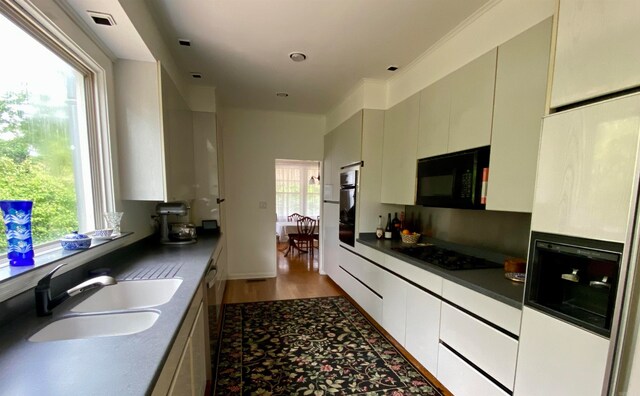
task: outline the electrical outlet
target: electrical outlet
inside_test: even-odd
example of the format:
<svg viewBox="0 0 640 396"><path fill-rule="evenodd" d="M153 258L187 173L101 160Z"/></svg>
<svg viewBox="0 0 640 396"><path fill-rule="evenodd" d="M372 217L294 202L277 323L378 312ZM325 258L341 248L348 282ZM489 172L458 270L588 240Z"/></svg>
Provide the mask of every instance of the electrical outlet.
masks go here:
<svg viewBox="0 0 640 396"><path fill-rule="evenodd" d="M259 201L259 208L262 209L266 209L267 207L267 202L265 201Z"/></svg>

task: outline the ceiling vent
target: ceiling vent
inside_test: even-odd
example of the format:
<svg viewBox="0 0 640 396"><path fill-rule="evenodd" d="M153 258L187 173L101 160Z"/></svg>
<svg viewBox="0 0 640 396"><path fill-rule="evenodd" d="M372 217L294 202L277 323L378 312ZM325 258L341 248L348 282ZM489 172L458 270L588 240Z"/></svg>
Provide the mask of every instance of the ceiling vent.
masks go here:
<svg viewBox="0 0 640 396"><path fill-rule="evenodd" d="M191 73L192 78L196 79L200 79L202 78L202 74L198 73Z"/></svg>
<svg viewBox="0 0 640 396"><path fill-rule="evenodd" d="M92 11L87 11L87 12L94 22L95 23L99 25L109 26L113 26L117 24L116 23L113 17L109 14Z"/></svg>
<svg viewBox="0 0 640 396"><path fill-rule="evenodd" d="M178 41L179 45L183 46L187 46L187 47L191 46L191 41L186 39L178 39Z"/></svg>
<svg viewBox="0 0 640 396"><path fill-rule="evenodd" d="M388 71L393 71L391 72L398 70L398 67L394 65L392 65L387 68Z"/></svg>

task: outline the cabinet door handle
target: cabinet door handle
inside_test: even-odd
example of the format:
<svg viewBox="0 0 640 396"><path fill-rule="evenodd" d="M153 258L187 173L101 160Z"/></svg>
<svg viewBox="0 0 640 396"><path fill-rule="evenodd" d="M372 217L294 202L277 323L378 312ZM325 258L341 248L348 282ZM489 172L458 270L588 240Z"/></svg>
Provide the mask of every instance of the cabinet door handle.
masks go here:
<svg viewBox="0 0 640 396"><path fill-rule="evenodd" d="M220 199L222 198L217 198L216 200L217 204L219 204L225 201L225 200L224 198Z"/></svg>

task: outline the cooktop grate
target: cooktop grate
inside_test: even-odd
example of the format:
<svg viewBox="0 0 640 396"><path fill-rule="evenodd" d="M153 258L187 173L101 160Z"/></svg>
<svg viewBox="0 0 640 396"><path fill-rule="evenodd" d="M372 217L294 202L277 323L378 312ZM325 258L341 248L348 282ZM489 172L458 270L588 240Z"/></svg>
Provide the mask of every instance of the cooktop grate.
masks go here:
<svg viewBox="0 0 640 396"><path fill-rule="evenodd" d="M433 245L426 246L404 247L394 247L392 250L443 268L449 270L467 270L476 269L499 268L503 266L502 264L490 261L482 258L464 254L458 252Z"/></svg>

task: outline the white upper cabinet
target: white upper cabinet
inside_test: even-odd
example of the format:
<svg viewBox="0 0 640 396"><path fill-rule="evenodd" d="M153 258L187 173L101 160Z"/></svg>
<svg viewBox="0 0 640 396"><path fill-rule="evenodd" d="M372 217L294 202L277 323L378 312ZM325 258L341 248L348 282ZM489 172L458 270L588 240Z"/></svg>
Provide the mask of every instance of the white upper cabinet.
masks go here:
<svg viewBox="0 0 640 396"><path fill-rule="evenodd" d="M539 142L542 119L545 109L546 91L552 27L552 19L550 18L527 30L499 47L498 53L493 124L491 139L490 170L486 209L516 212L531 212L532 210Z"/></svg>
<svg viewBox="0 0 640 396"><path fill-rule="evenodd" d="M640 85L640 52L639 48L640 30L640 2L635 0L598 1L589 0L560 0L556 53L551 101L551 107L554 108L611 93Z"/></svg>
<svg viewBox="0 0 640 396"><path fill-rule="evenodd" d="M496 58L497 50L494 49L427 87L421 92L419 116L419 132L417 144L417 159L478 147L490 145L493 113L493 106L496 72Z"/></svg>
<svg viewBox="0 0 640 396"><path fill-rule="evenodd" d="M164 133L165 169L166 179L166 188L165 201L191 200L195 198L194 156L193 133L193 120L191 111L166 71L161 69L162 105Z"/></svg>
<svg viewBox="0 0 640 396"><path fill-rule="evenodd" d="M415 201L416 169L416 150L419 126L420 94L419 92L386 111L385 115L383 145L381 191L381 202L405 205L413 205Z"/></svg>
<svg viewBox="0 0 640 396"><path fill-rule="evenodd" d="M628 96L555 114L544 119L541 139L531 229L537 231L619 242L624 243L629 226L637 157L640 125L640 94Z"/></svg>
<svg viewBox="0 0 640 396"><path fill-rule="evenodd" d="M339 175L336 169L336 151L335 142L337 134L332 132L325 134L324 139L323 171L321 180L323 185L323 200L334 201L338 201L339 197Z"/></svg>
<svg viewBox="0 0 640 396"><path fill-rule="evenodd" d="M451 96L453 83L452 76L450 75L439 80L426 88L421 92L420 105L419 130L417 152L418 159L447 153L449 138L449 130L451 103Z"/></svg>
<svg viewBox="0 0 640 396"><path fill-rule="evenodd" d="M195 198L194 177L193 121L191 112L171 79L158 63L119 60L115 66L115 80L117 112L120 198L124 200L139 200L162 201L189 200Z"/></svg>
<svg viewBox="0 0 640 396"><path fill-rule="evenodd" d="M450 76L452 80L451 106L448 148L448 152L454 152L490 144L493 112L493 102L495 83L497 49L494 49L457 70Z"/></svg>
<svg viewBox="0 0 640 396"><path fill-rule="evenodd" d="M359 111L332 131L325 135L324 162L324 168L323 181L324 191L323 196L325 200L335 201L339 200L340 179L339 178L342 167L361 161L362 130L363 120L363 112Z"/></svg>

